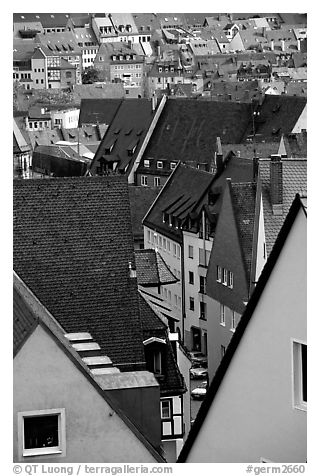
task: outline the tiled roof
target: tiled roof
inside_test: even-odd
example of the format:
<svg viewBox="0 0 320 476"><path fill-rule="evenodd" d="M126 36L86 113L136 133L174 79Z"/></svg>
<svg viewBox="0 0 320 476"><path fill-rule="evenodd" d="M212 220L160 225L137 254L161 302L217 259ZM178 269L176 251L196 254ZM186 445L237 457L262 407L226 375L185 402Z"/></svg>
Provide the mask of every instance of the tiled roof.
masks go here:
<svg viewBox="0 0 320 476"><path fill-rule="evenodd" d="M22 298L15 287L13 289L13 349L14 355L16 354L26 339L38 323L38 320L34 314L25 304Z"/></svg>
<svg viewBox="0 0 320 476"><path fill-rule="evenodd" d="M133 233L134 238L143 238L143 228L142 221L147 212L156 198L159 192L159 188L139 186L129 185L129 196L131 212Z"/></svg>
<svg viewBox="0 0 320 476"><path fill-rule="evenodd" d="M231 183L231 192L233 207L237 224L240 244L245 268L246 269L248 282L250 282L252 255L253 236L255 215L256 185L255 183Z"/></svg>
<svg viewBox="0 0 320 476"><path fill-rule="evenodd" d="M220 135L222 143L240 142L250 120L250 108L249 104L226 103L211 101L199 101L195 99L169 99L166 103L150 140L144 153L144 158L151 157L161 159L165 158L172 160L186 162L190 160L200 162L210 162L214 154L216 137Z"/></svg>
<svg viewBox="0 0 320 476"><path fill-rule="evenodd" d="M34 148L38 145L48 146L54 144L59 141L64 139L63 138L60 129L52 129L54 130L34 131L29 131L27 132L29 136L32 147Z"/></svg>
<svg viewBox="0 0 320 476"><path fill-rule="evenodd" d="M300 97L281 95L266 95L262 104L258 109L259 115L256 115L255 124L255 138L256 142L264 140L273 142L276 137L280 138L282 134L290 134L298 120L305 107L307 100L305 97ZM253 130L252 121L251 122L243 138L243 142L251 135Z"/></svg>
<svg viewBox="0 0 320 476"><path fill-rule="evenodd" d="M178 280L173 274L170 270L162 257L158 252L153 249L144 249L142 250L136 250L135 253L136 266L137 278L138 284L144 286L158 286L166 284L172 284L177 282Z"/></svg>
<svg viewBox="0 0 320 476"><path fill-rule="evenodd" d="M144 220L144 224L153 228L158 229L165 234L179 241L181 238L181 230L170 227L163 222L163 212L173 207L177 209L181 203L180 209L175 211L174 215L178 216L181 212L185 217L197 203L213 179L213 175L207 172L201 171L180 163L176 168L170 177L150 210Z"/></svg>
<svg viewBox="0 0 320 476"><path fill-rule="evenodd" d="M100 344L102 352L109 356L115 365L124 370L138 370L144 368L144 358L137 292L137 280L129 276L129 262L134 263L134 257L128 191L126 177L104 177L68 178L44 180L14 180L14 269L38 298L54 316L67 332L90 332L94 340Z"/></svg>
<svg viewBox="0 0 320 476"><path fill-rule="evenodd" d="M158 337L166 340L165 348L163 352L164 360L164 377L159 380L161 396L172 394L179 394L184 393L186 389L183 377L178 368L171 344L168 338L166 327L141 294L140 293L139 299L144 340L153 337Z"/></svg>
<svg viewBox="0 0 320 476"><path fill-rule="evenodd" d="M90 170L94 175L96 172L96 167L100 165L98 160L107 153L104 149L112 147L112 155L117 156L120 160L119 168L124 169L129 162L133 163L139 151L154 116L152 109L150 100L141 98L126 99L122 101L117 110L113 119L102 140L95 156ZM133 154L129 156L129 152L133 149L135 149Z"/></svg>
<svg viewBox="0 0 320 476"><path fill-rule="evenodd" d="M120 106L122 99L100 99L81 99L80 111L79 120L79 127L83 124L107 124L109 125L112 121L116 112Z"/></svg>
<svg viewBox="0 0 320 476"><path fill-rule="evenodd" d="M264 159L259 161L259 170L262 186L262 192L264 215L264 222L266 239L267 252L269 256L293 200L296 194L299 193L303 196L306 196L307 186L307 159L289 159L281 159L283 167L283 215L273 215L272 211L272 207L270 199L270 159Z"/></svg>
<svg viewBox="0 0 320 476"><path fill-rule="evenodd" d="M40 44L49 49L50 54L54 53L54 55L59 56L63 56L81 55L81 49L78 45L77 40L73 32L65 31L58 34L54 33L37 34L36 38L36 42Z"/></svg>
<svg viewBox="0 0 320 476"><path fill-rule="evenodd" d="M276 139L272 142L260 142L252 143L252 142L236 144L223 144L222 149L225 157L230 151L236 156L239 154L241 158L252 159L254 156L264 158L270 157L271 154L277 154L279 146L280 138Z"/></svg>

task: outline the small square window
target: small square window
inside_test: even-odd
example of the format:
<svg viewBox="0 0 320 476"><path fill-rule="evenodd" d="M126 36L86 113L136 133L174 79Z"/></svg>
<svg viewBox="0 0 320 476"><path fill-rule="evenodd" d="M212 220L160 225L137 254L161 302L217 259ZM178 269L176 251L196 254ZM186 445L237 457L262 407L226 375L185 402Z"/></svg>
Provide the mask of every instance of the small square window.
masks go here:
<svg viewBox="0 0 320 476"><path fill-rule="evenodd" d="M170 167L172 170L175 169L177 164L174 162L170 162Z"/></svg>
<svg viewBox="0 0 320 476"><path fill-rule="evenodd" d="M57 454L64 456L66 451L65 418L65 409L53 409L49 410L18 412L18 433L20 454L24 457L40 455Z"/></svg>

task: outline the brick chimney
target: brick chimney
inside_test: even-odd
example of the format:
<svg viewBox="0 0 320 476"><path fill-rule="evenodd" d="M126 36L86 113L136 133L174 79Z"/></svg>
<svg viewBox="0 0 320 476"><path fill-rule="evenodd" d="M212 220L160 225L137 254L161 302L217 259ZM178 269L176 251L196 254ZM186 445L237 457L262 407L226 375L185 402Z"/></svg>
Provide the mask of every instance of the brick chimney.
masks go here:
<svg viewBox="0 0 320 476"><path fill-rule="evenodd" d="M271 155L270 168L270 195L273 215L283 215L283 174L282 167L281 156L277 155Z"/></svg>

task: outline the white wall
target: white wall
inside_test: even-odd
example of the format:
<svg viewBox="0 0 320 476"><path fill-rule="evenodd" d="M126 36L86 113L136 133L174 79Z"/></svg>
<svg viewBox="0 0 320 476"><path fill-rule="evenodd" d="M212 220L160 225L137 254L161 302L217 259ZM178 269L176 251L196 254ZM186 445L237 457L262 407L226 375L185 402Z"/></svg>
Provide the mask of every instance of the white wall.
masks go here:
<svg viewBox="0 0 320 476"><path fill-rule="evenodd" d="M307 246L306 219L302 211L300 211L284 247L239 345L190 453L187 462L259 462L261 457L274 462L303 463L307 458L307 412L296 408L293 403L293 367L292 344L293 338L307 343L307 325L306 302L307 289L306 276L307 271L306 252Z"/></svg>

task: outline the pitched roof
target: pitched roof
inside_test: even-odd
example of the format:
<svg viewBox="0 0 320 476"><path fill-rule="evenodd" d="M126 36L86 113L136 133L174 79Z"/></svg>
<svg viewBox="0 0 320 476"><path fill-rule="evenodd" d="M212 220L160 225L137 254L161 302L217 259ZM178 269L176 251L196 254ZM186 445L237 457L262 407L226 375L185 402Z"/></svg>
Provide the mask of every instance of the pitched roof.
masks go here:
<svg viewBox="0 0 320 476"><path fill-rule="evenodd" d="M44 28L53 27L65 27L68 20L71 14L65 13L13 13L13 22L32 22L37 21L41 23Z"/></svg>
<svg viewBox="0 0 320 476"><path fill-rule="evenodd" d="M217 370L209 387L204 401L201 406L187 439L179 455L177 462L179 463L186 462L189 454L205 421L210 409L211 405L214 405L214 400L223 382L223 380L228 371L229 366L236 353L238 347L249 323L254 316L255 310L276 264L279 256L285 244L290 231L301 208L305 211L304 207L299 196L296 196L293 201L270 256L261 274L256 287L249 301L222 360L220 365Z"/></svg>
<svg viewBox="0 0 320 476"><path fill-rule="evenodd" d="M306 105L307 101L306 97L299 97L283 95L266 95L261 106L258 106L257 112L259 113L255 120L255 138L256 142L264 140L267 141L274 141L275 137L281 137L282 134L290 134L296 124ZM252 137L252 120L243 138L244 141Z"/></svg>
<svg viewBox="0 0 320 476"><path fill-rule="evenodd" d="M199 101L195 99L168 99L166 103L149 142L144 153L144 158L152 157L160 159L165 158L172 160L207 162L211 161L217 136L221 137L222 142L236 143L241 141L250 119L250 104L226 103L211 101Z"/></svg>
<svg viewBox="0 0 320 476"><path fill-rule="evenodd" d="M94 340L99 343L103 353L109 356L113 363L121 369L137 370L145 368L138 300L136 279L129 276L129 262L134 263L133 243L127 181L125 177L113 177L83 177L43 180L14 180L14 269L54 316L67 332L90 332Z"/></svg>
<svg viewBox="0 0 320 476"><path fill-rule="evenodd" d="M186 216L198 202L213 179L213 175L211 174L180 163L175 169L161 191L153 205L143 220L144 225L149 226L154 229L158 229L166 235L170 236L174 239L179 241L181 238L181 230L170 227L163 222L163 211L171 212L176 216Z"/></svg>
<svg viewBox="0 0 320 476"><path fill-rule="evenodd" d="M134 238L143 238L143 226L142 221L147 212L156 198L159 192L159 188L155 187L149 187L129 185L129 196L131 213L132 221L133 234Z"/></svg>
<svg viewBox="0 0 320 476"><path fill-rule="evenodd" d="M301 196L305 196L307 189L307 159L303 158L299 159L285 158L281 158L282 168L283 192L283 215L274 215L272 211L272 207L270 199L270 159L259 159L259 171L262 187L262 192L264 219L267 253L269 255L275 243L280 230L284 222L286 216L289 210L293 199L298 192Z"/></svg>
<svg viewBox="0 0 320 476"><path fill-rule="evenodd" d="M238 235L248 282L250 282L252 258L253 235L254 231L255 215L256 189L257 188L255 183L230 183L232 200L235 217L238 229Z"/></svg>
<svg viewBox="0 0 320 476"><path fill-rule="evenodd" d="M106 98L93 99L81 99L80 111L79 120L79 127L83 124L105 124L109 125L112 121L116 112L120 106L122 99L104 99Z"/></svg>
<svg viewBox="0 0 320 476"><path fill-rule="evenodd" d="M102 387L92 375L89 369L77 352L72 346L69 341L65 336L65 331L50 313L46 307L41 303L16 273L14 273L13 288L13 326L14 348L14 357L18 352L24 343L38 325L48 332L75 366L91 384L95 389L117 414L136 436L146 447L154 457L156 461L163 462L163 459L155 448L128 417L118 405L115 400L110 398L110 393L103 391Z"/></svg>
<svg viewBox="0 0 320 476"><path fill-rule="evenodd" d="M100 144L90 168L91 172L95 173L101 157L106 154L106 150L112 146L112 155L117 156L120 162L117 168L124 170L129 163L133 164L142 144L154 116L150 100L142 98L131 98L122 101L113 118Z"/></svg>
<svg viewBox="0 0 320 476"><path fill-rule="evenodd" d="M137 277L138 284L144 286L152 286L150 287L158 286L166 284L172 284L177 282L178 280L173 274L170 270L162 257L156 250L152 249L145 249L141 250L136 250L135 254Z"/></svg>

